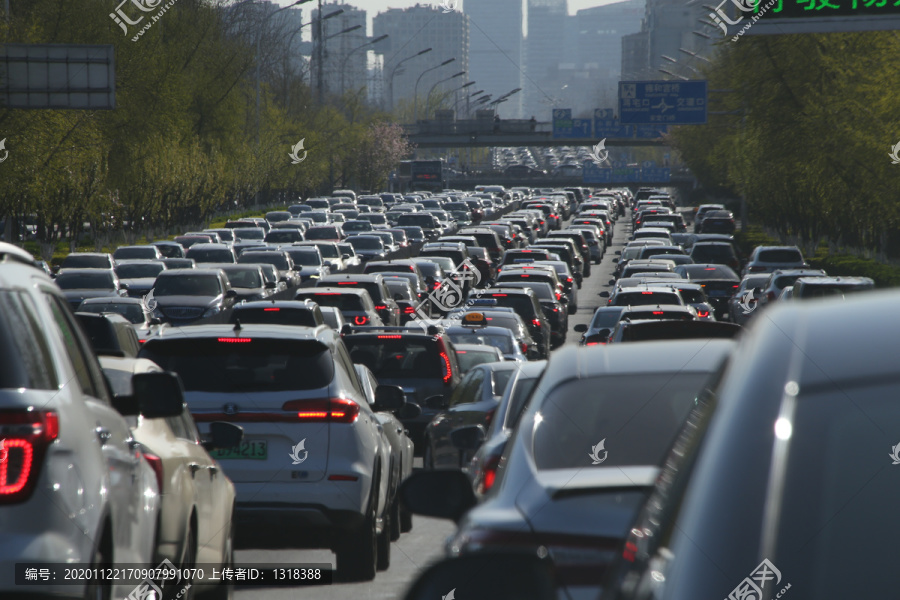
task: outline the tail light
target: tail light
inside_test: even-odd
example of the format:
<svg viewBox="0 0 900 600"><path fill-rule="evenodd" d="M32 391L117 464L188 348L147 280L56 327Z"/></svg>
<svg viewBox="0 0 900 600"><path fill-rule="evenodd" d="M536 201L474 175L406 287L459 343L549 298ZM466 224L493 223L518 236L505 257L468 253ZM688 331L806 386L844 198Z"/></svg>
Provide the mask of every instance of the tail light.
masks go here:
<svg viewBox="0 0 900 600"><path fill-rule="evenodd" d="M357 325L365 325L368 321L369 320L367 316L358 316L354 317L354 323Z"/></svg>
<svg viewBox="0 0 900 600"><path fill-rule="evenodd" d="M483 468L483 476L477 491L482 494L488 492L492 487L495 482L500 460L500 456L491 456L486 461Z"/></svg>
<svg viewBox="0 0 900 600"><path fill-rule="evenodd" d="M522 342L520 345L522 353L527 355L528 350L528 346L526 343Z"/></svg>
<svg viewBox="0 0 900 600"><path fill-rule="evenodd" d="M404 313L407 314L414 314L415 310L416 309L412 306L408 306L404 308Z"/></svg>
<svg viewBox="0 0 900 600"><path fill-rule="evenodd" d="M162 461L160 457L150 453L144 452L144 457L155 474L158 485L159 493L162 494L163 492L164 475Z"/></svg>
<svg viewBox="0 0 900 600"><path fill-rule="evenodd" d="M700 318L706 318L710 315L709 311L698 310L696 315Z"/></svg>
<svg viewBox="0 0 900 600"><path fill-rule="evenodd" d="M337 397L323 400L300 400L288 401L282 406L282 410L297 412L290 420L304 422L323 422L354 423L360 413L360 406L352 400Z"/></svg>
<svg viewBox="0 0 900 600"><path fill-rule="evenodd" d="M768 291L766 295L767 301L771 302L775 300L776 298L774 291Z"/></svg>
<svg viewBox="0 0 900 600"><path fill-rule="evenodd" d="M435 281L433 285L433 289L436 289L440 287L441 283L437 281Z"/></svg>
<svg viewBox="0 0 900 600"><path fill-rule="evenodd" d="M56 411L42 411L25 410L21 411L0 411L0 435L3 439L0 443L0 453L4 459L0 464L0 504L11 504L25 501L31 496L37 481L45 452L48 447L59 435L59 419Z"/></svg>
<svg viewBox="0 0 900 600"><path fill-rule="evenodd" d="M452 379L452 371L450 361L446 351L442 349L440 352L440 356L442 363L443 370L443 374L442 378L445 386L449 385Z"/></svg>
<svg viewBox="0 0 900 600"><path fill-rule="evenodd" d="M375 309L381 311L385 310L387 309L387 305L375 305Z"/></svg>
<svg viewBox="0 0 900 600"><path fill-rule="evenodd" d="M532 321L532 324L537 327L539 327L541 326L541 322L538 318L534 318Z"/></svg>
<svg viewBox="0 0 900 600"><path fill-rule="evenodd" d="M558 292L555 292L556 300L559 301L560 301L562 296L560 292L556 291Z"/></svg>

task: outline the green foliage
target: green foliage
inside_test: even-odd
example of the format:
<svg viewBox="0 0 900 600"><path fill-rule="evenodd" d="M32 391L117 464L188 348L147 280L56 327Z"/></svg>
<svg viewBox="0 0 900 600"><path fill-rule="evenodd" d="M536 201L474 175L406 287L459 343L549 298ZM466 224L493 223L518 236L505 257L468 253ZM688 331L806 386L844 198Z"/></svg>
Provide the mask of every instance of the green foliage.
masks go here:
<svg viewBox="0 0 900 600"><path fill-rule="evenodd" d="M830 276L851 276L868 277L874 280L877 287L882 288L900 286L900 267L884 264L875 260L846 254L828 254L824 248L820 247L819 252L808 261L813 268L825 270Z"/></svg>
<svg viewBox="0 0 900 600"><path fill-rule="evenodd" d="M0 43L52 43L113 44L116 52L116 109L109 111L0 110L0 128L10 154L0 169L0 215L37 216L38 253L50 259L62 240L72 250L82 243L77 234L88 223L94 248L108 247L114 239L132 242L139 237L166 237L174 231L205 223L224 210L290 201L365 180L374 187L381 184L398 159L399 130L389 127L373 139L373 128L384 127L386 117L362 103L363 93L328 99L324 106L315 106L302 74L280 66L274 55L285 52L287 37L268 29L262 55L257 57L254 44L261 22L223 9L224 0L179 0L137 38L140 27L150 22L150 12L139 26L130 26L127 36L109 16L113 6L108 0L12 0L10 24L0 24ZM303 162L293 165L287 153L302 138L309 155ZM261 62L260 112L257 130L256 61Z"/></svg>

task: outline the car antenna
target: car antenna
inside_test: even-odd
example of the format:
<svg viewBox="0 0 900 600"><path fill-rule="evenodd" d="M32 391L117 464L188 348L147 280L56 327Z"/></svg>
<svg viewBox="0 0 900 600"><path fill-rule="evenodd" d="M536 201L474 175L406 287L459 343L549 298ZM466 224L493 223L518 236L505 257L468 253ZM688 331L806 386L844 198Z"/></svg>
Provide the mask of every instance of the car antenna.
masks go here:
<svg viewBox="0 0 900 600"><path fill-rule="evenodd" d="M239 319L237 319L236 318L235 323L233 330L235 331L235 333L239 332L242 328L241 324Z"/></svg>

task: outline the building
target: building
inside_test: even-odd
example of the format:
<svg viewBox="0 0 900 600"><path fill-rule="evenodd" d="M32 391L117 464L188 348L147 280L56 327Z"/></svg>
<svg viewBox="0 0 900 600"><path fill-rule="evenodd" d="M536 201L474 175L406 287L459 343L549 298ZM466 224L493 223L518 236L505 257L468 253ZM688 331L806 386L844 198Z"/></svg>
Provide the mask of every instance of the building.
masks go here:
<svg viewBox="0 0 900 600"><path fill-rule="evenodd" d="M495 99L517 88L523 88L524 57L523 14L523 0L467 0L462 8L469 20L469 46L470 80L476 81L475 90L483 90ZM503 118L523 118L523 94L519 93L510 97L508 101L498 105L498 111Z"/></svg>
<svg viewBox="0 0 900 600"><path fill-rule="evenodd" d="M559 72L559 65L564 62L565 47L566 20L568 16L567 0L528 0L527 33L525 43L525 57L524 114L529 115L541 115L543 120L548 120L552 106L567 108L561 105L565 91Z"/></svg>
<svg viewBox="0 0 900 600"><path fill-rule="evenodd" d="M350 5L336 3L322 4L322 15L326 16L343 9L342 13L332 18L326 18L321 21L321 35L324 40L322 66L322 78L324 86L324 98L331 94L341 94L346 90L364 85L367 79L368 48L366 44L369 40L366 35L366 12ZM311 28L313 40L311 61L312 71L311 79L314 89L318 89L318 67L320 43L320 29L317 22L320 13L317 8L313 11Z"/></svg>
<svg viewBox="0 0 900 600"><path fill-rule="evenodd" d="M702 63L688 53L696 53L702 56L709 56L711 52L710 30L701 25L700 20L707 17L708 11L700 3L686 4L679 0L647 0L641 31L622 39L622 80L663 79L672 78L663 71L690 78L702 78L699 73Z"/></svg>
<svg viewBox="0 0 900 600"><path fill-rule="evenodd" d="M373 36L390 35L383 43L384 62L383 66L386 103L388 109L396 108L401 101L411 101L418 92L418 108L425 110L426 97L431 87L437 85L429 107L433 108L441 99L445 106L453 105L455 98L446 95L469 81L469 19L459 11L444 12L438 3L426 5L418 5L405 9L390 9L375 16L373 20ZM449 59L455 59L451 64L424 72ZM460 72L465 74L439 84L440 81ZM430 47L429 52L416 56ZM416 116L423 119L424 113Z"/></svg>

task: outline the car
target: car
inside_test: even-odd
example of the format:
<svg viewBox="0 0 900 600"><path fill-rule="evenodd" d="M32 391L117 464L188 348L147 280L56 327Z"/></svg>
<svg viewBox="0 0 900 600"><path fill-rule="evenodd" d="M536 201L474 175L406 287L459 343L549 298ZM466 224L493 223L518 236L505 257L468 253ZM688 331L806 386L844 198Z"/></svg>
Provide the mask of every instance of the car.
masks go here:
<svg viewBox="0 0 900 600"><path fill-rule="evenodd" d="M743 276L738 287L728 301L728 317L731 322L741 325L746 325L750 318L753 312L759 305L760 296L763 295L763 287L769 279L769 275L763 274L752 274Z"/></svg>
<svg viewBox="0 0 900 600"><path fill-rule="evenodd" d="M315 282L315 287L335 287L341 289L357 288L366 290L375 304L375 308L384 324L390 326L399 325L401 318L399 306L394 299L393 295L387 287L381 274L376 273L368 275L361 274L351 275L331 275L320 278Z"/></svg>
<svg viewBox="0 0 900 600"><path fill-rule="evenodd" d="M427 241L435 240L444 232L443 228L438 220L434 215L427 213L407 213L399 216L397 220L397 227L404 228L402 227L415 226L421 228Z"/></svg>
<svg viewBox="0 0 900 600"><path fill-rule="evenodd" d="M570 241L557 239L555 240L541 240L529 246L529 248L549 251L550 255L547 259L554 260L563 260L568 264L573 273L581 274L583 278L590 276L590 261L585 262L582 258L579 251L574 248L574 244Z"/></svg>
<svg viewBox="0 0 900 600"><path fill-rule="evenodd" d="M230 287L235 293L235 302L256 301L268 299L274 294L278 287L277 282L268 282L260 264L224 264L210 263L203 266L213 269L220 269L225 275Z"/></svg>
<svg viewBox="0 0 900 600"><path fill-rule="evenodd" d="M643 227L645 228L638 229L634 231L629 239L631 240L650 239L661 239L668 245L673 245L669 229L649 227Z"/></svg>
<svg viewBox="0 0 900 600"><path fill-rule="evenodd" d="M757 286L759 306L763 306L776 301L784 287L793 286L794 282L801 277L827 277L827 273L823 270L805 269L778 269L769 274L760 274L766 280Z"/></svg>
<svg viewBox="0 0 900 600"><path fill-rule="evenodd" d="M875 282L869 277L800 277L794 283L791 297L796 300L831 297L844 298L849 294L867 291L875 289Z"/></svg>
<svg viewBox="0 0 900 600"><path fill-rule="evenodd" d="M622 287L616 286L612 293L606 292L601 292L600 297L607 297L609 306L653 306L662 304L677 305L686 305L678 290L669 287L657 286L653 284L645 284L634 286Z"/></svg>
<svg viewBox="0 0 900 600"><path fill-rule="evenodd" d="M742 332L742 327L733 323L711 321L699 320L637 320L619 321L608 337L607 344L627 342L642 342L660 340L700 339L711 339L715 338L730 339L734 338Z"/></svg>
<svg viewBox="0 0 900 600"><path fill-rule="evenodd" d="M73 252L66 256L60 265L60 273L67 269L97 269L112 270L116 264L112 254L106 253Z"/></svg>
<svg viewBox="0 0 900 600"><path fill-rule="evenodd" d="M508 330L512 335L515 343L526 360L537 360L541 354L540 345L535 341L521 316L515 312L514 308L498 306L497 301L492 298L482 298L474 301L471 306L460 307L448 313L447 317L451 322L458 321L461 327L496 327ZM507 360L520 360L517 352L504 354ZM448 330L453 331L457 324L453 323ZM482 316L484 322L482 326Z"/></svg>
<svg viewBox="0 0 900 600"><path fill-rule="evenodd" d="M676 266L674 262L655 259L650 259L644 260L632 259L622 270L620 278L626 278L633 277L637 275L643 275L661 273L677 273Z"/></svg>
<svg viewBox="0 0 900 600"><path fill-rule="evenodd" d="M232 289L224 272L220 269L175 269L163 271L157 278L153 290L156 307L152 312L152 316L170 324L183 324L203 318L219 317L228 311L233 307L238 292Z"/></svg>
<svg viewBox="0 0 900 600"><path fill-rule="evenodd" d="M75 315L82 329L86 335L94 351L97 356L110 356L128 358L135 358L140 348L140 343L138 337L131 324L125 317L114 313L104 313L76 312Z"/></svg>
<svg viewBox="0 0 900 600"><path fill-rule="evenodd" d="M119 246L113 253L113 259L118 263L123 260L154 260L164 258L164 256L157 245L140 245L138 246Z"/></svg>
<svg viewBox="0 0 900 600"><path fill-rule="evenodd" d="M153 564L193 565L208 564L220 570L234 567L233 523L235 499L234 485L224 474L220 465L208 452L220 449L228 449L239 444L243 435L242 429L230 423L217 422L209 439L202 439L190 412L184 409L179 415L153 418L138 415L126 417L134 440L140 444L159 481L160 506ZM104 374L116 395L124 398L134 394L132 379L135 374L161 372L160 367L146 358L101 356L99 360ZM195 581L189 574L174 586L179 590L187 584L199 594L205 592L207 598L228 598L231 592L229 582L212 583ZM163 594L175 596L167 588Z"/></svg>
<svg viewBox="0 0 900 600"><path fill-rule="evenodd" d="M121 286L123 283L129 297L138 298L145 296L152 288L156 278L160 273L168 268L166 264L161 261L153 260L134 260L129 259L118 261L114 270Z"/></svg>
<svg viewBox="0 0 900 600"><path fill-rule="evenodd" d="M892 356L900 349L895 331L884 324L893 321L900 296L895 290L856 295L850 299L803 303L778 303L746 331L746 337L706 393L700 395L668 455L656 486L630 527L631 533L618 548L620 559L608 576L606 599L661 598L790 597L794 589L809 598L882 597L893 593L894 585L856 544L862 533L878 527L885 540L893 539L896 481L885 472L897 461L892 436L898 425L893 399L900 389ZM865 331L865 335L845 336L835 345L834 331ZM824 447L847 450L822 453Z"/></svg>
<svg viewBox="0 0 900 600"><path fill-rule="evenodd" d="M474 312L468 312L461 316L459 325L451 325L444 328L455 346L464 345L483 345L492 347L500 351L501 359L510 361L521 362L527 360L528 349L526 344L518 342L515 335L510 329L496 325L488 324L496 321L492 318L490 322L484 313Z"/></svg>
<svg viewBox="0 0 900 600"><path fill-rule="evenodd" d="M18 563L63 563L91 568L151 567L160 502L159 483L140 446L134 444L126 417L141 414L148 418L175 416L183 411L182 399L169 373L139 374L134 379L135 394L129 399L117 398L111 393L94 352L70 308L68 300L48 275L34 265L34 256L11 244L0 242L0 346L4 355L0 376L0 429L3 433L2 491L0 495L0 530L4 531L0 552L0 570L8 575L0 578L0 597L19 598L25 594L12 575ZM63 588L40 581L29 582L28 595L59 597L61 592L79 598L125 598L135 586L120 581L80 579Z"/></svg>
<svg viewBox="0 0 900 600"><path fill-rule="evenodd" d="M723 320L728 310L728 302L740 285L740 277L728 266L717 264L694 264L692 265L680 265L675 268L675 272L680 274L691 282L702 285L712 307L717 320Z"/></svg>
<svg viewBox="0 0 900 600"><path fill-rule="evenodd" d="M112 313L123 316L131 325L137 335L140 344L157 329L161 321L153 317L145 302L141 299L135 298L103 298L92 298L86 299L77 307L76 311L82 313L91 313L95 314Z"/></svg>
<svg viewBox="0 0 900 600"><path fill-rule="evenodd" d="M385 404L382 397L379 403L378 381L366 366L357 364L354 367L375 418L382 427L385 437L389 443L391 454L390 469L391 481L388 487L389 502L391 514L389 522L390 528L390 541L398 540L401 534L411 531L413 527L412 513L399 501L399 485L413 473L414 455L414 445L403 425L396 415L401 412L414 415L416 411L406 405L405 394L400 390L395 391L391 404Z"/></svg>
<svg viewBox="0 0 900 600"><path fill-rule="evenodd" d="M382 239L373 235L353 235L347 239L348 243L353 247L361 263L365 263L371 260L378 261L382 260L386 257L388 252Z"/></svg>
<svg viewBox="0 0 900 600"><path fill-rule="evenodd" d="M637 513L652 490L671 445L709 379L735 349L734 340L686 340L587 348L567 346L557 352L550 360L506 448L491 493L479 504L466 474L452 470L423 471L412 475L401 487L401 497L415 514L454 519L458 530L446 540L445 551L448 558L474 555L487 560L492 552L540 553L553 565L564 597L597 597L606 571L615 561Z"/></svg>
<svg viewBox="0 0 900 600"><path fill-rule="evenodd" d="M341 228L345 234L355 234L375 231L376 227L372 222L367 219L362 219L358 220L349 220L341 224ZM332 237L327 239L333 239Z"/></svg>
<svg viewBox="0 0 900 600"><path fill-rule="evenodd" d="M330 269L331 273L336 273L342 271L346 268L346 264L343 259L343 255L336 242L322 241L307 241L293 243L290 248L295 248L316 247L318 248L325 263ZM289 251L288 247L283 248Z"/></svg>
<svg viewBox="0 0 900 600"><path fill-rule="evenodd" d="M319 248L315 246L296 246L292 245L279 248L289 255L293 263L293 269L300 277L301 283L318 279L331 273L331 268L325 261Z"/></svg>
<svg viewBox="0 0 900 600"><path fill-rule="evenodd" d="M714 211L722 211L726 210L724 205L720 204L703 204L698 207L694 213L694 225L693 223L694 233L700 233L700 228L707 213Z"/></svg>
<svg viewBox="0 0 900 600"><path fill-rule="evenodd" d="M162 240L154 242L151 244L159 248L160 252L164 258L184 258L185 250L181 244L175 241Z"/></svg>
<svg viewBox="0 0 900 600"><path fill-rule="evenodd" d="M343 337L353 363L363 364L369 368L382 385L399 385L406 394L407 401L420 407L422 412L414 417L401 414L400 418L414 443L416 456L424 455L424 433L427 425L442 407L440 397L452 392L462 377L450 339L439 327L430 326L426 331L414 325L405 328L397 327L355 328ZM436 397L434 404L429 405L428 398Z"/></svg>
<svg viewBox="0 0 900 600"><path fill-rule="evenodd" d="M805 260L800 249L795 246L757 246L752 252L741 274L760 273L771 273L777 270L798 269L807 269L811 267Z"/></svg>
<svg viewBox="0 0 900 600"><path fill-rule="evenodd" d="M589 324L577 324L573 330L582 334L580 344L585 346L602 345L606 344L611 333L618 323L626 307L612 306L602 306L596 310Z"/></svg>
<svg viewBox="0 0 900 600"><path fill-rule="evenodd" d="M298 228L274 228L265 236L264 241L267 244L279 245L282 244L290 244L295 242L304 241L306 239L303 232Z"/></svg>
<svg viewBox="0 0 900 600"><path fill-rule="evenodd" d="M695 242L692 247L689 255L694 263L719 264L726 265L736 272L740 271L740 262L735 252L733 247L730 243L716 242Z"/></svg>
<svg viewBox="0 0 900 600"><path fill-rule="evenodd" d="M521 318L538 347L539 358L547 358L550 352L552 331L550 323L547 319L539 299L533 290L520 288L496 287L485 293L478 295L478 300L493 301L495 306L512 308Z"/></svg>
<svg viewBox="0 0 900 600"><path fill-rule="evenodd" d="M247 226L230 227L226 223L226 228L232 229L235 243L239 241L245 241L243 242L254 241L264 243L265 237L269 230L268 223L266 222L267 227L262 227L255 224L251 224Z"/></svg>
<svg viewBox="0 0 900 600"><path fill-rule="evenodd" d="M309 327L315 327L326 324L320 308L314 301L308 300L247 301L236 304L230 316L230 323L234 324L238 322L242 325L251 324L263 324L286 325Z"/></svg>
<svg viewBox="0 0 900 600"><path fill-rule="evenodd" d="M298 287L302 282L302 267L298 269L289 253L284 249L277 248L266 251L244 251L238 259L238 264L250 264L257 265L266 264L271 265L276 268L277 283L283 283L285 289L292 289Z"/></svg>
<svg viewBox="0 0 900 600"><path fill-rule="evenodd" d="M399 229L406 232L408 240L410 244L423 244L428 240L422 228L418 226L398 226L394 229Z"/></svg>
<svg viewBox="0 0 900 600"><path fill-rule="evenodd" d="M191 246L202 243L214 243L213 234L208 234L200 235L194 234L196 235L183 235L174 237L174 242L181 246L184 250L185 257L187 251Z"/></svg>
<svg viewBox="0 0 900 600"><path fill-rule="evenodd" d="M482 364L498 362L502 362L504 358L499 348L492 346L481 344L462 344L454 342L454 347L457 357L457 361L463 374L467 373L475 366Z"/></svg>
<svg viewBox="0 0 900 600"><path fill-rule="evenodd" d="M471 455L457 448L451 441L452 432L460 427L480 426L485 430L490 425L507 384L515 371L520 367L515 363L504 361L472 366L450 394L426 401L441 408L424 430L424 442L425 446L423 464L425 469L459 469L471 459Z"/></svg>
<svg viewBox="0 0 900 600"><path fill-rule="evenodd" d="M342 314L344 320L357 326L383 326L383 323L367 290L362 288L315 287L317 288L302 288L297 291L294 300L310 300L322 307L330 307L338 309Z"/></svg>
<svg viewBox="0 0 900 600"><path fill-rule="evenodd" d="M90 298L119 298L127 296L127 286L119 281L113 269L88 268L84 269L68 268L60 271L54 280L56 284L63 292L73 310L77 309L83 300Z"/></svg>
<svg viewBox="0 0 900 600"><path fill-rule="evenodd" d="M227 263L236 264L238 257L233 247L226 244L216 243L199 243L191 246L186 252L186 257L194 260L197 264L208 263Z"/></svg>
<svg viewBox="0 0 900 600"><path fill-rule="evenodd" d="M451 441L461 450L475 451L472 459L462 468L472 482L473 490L478 498L482 499L492 488L495 482L503 453L534 390L547 365L547 360L528 362L513 372L489 425L483 433L479 429L479 424L457 428L455 435L451 435ZM461 440L467 444L460 444Z"/></svg>
<svg viewBox="0 0 900 600"><path fill-rule="evenodd" d="M270 548L298 547L329 548L337 554L337 576L347 581L373 580L377 569L385 570L390 564L390 445L366 397L339 333L327 327L308 328L274 325L201 325L170 330L144 343L140 355L183 377L187 406L204 434L217 420L241 425L245 436L240 446L213 454L236 488L235 519L235 547Z"/></svg>
<svg viewBox="0 0 900 600"><path fill-rule="evenodd" d="M699 227L699 233L717 233L734 234L736 227L733 213L726 210L712 210L705 213Z"/></svg>

